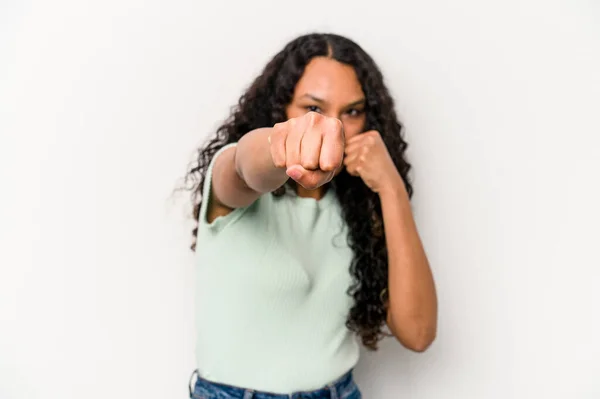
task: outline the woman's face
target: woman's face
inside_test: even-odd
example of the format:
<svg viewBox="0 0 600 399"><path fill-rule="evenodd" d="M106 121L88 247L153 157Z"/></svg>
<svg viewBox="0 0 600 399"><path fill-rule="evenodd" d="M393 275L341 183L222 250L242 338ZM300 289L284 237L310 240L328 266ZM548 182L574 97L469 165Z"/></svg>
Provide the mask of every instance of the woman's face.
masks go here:
<svg viewBox="0 0 600 399"><path fill-rule="evenodd" d="M346 139L350 139L364 130L366 118L365 109L365 97L353 67L326 57L314 57L306 67L303 75L296 85L294 94L291 103L286 107L286 111L288 119L301 116L310 111L318 112L326 116L340 119L343 123Z"/></svg>

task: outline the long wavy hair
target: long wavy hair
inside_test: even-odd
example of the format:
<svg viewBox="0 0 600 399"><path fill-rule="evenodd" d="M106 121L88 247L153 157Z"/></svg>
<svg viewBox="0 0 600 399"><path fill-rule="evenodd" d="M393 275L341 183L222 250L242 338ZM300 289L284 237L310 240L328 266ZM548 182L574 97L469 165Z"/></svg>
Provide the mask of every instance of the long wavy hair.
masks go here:
<svg viewBox="0 0 600 399"><path fill-rule="evenodd" d="M226 144L238 142L243 135L257 128L270 127L279 122L287 120L285 109L292 99L295 87L310 60L319 56L329 57L353 67L366 97L366 120L364 131L375 130L380 133L411 197L413 190L408 174L411 166L404 157L407 145L402 136L402 126L397 117L392 99L379 69L371 57L358 45L350 39L338 35L313 33L301 36L288 43L279 53L275 55L242 96L226 121L217 129L216 133L205 145L198 149L197 158L190 165L185 178L185 183L192 195L194 220L198 221L202 197L202 191L208 166L216 152ZM387 311L388 260L380 201L378 195L370 190L359 177L353 177L344 170L331 182L342 208L342 214L349 228L348 243L354 254L349 270L353 278L353 283L348 292L355 300L347 319L347 327L358 334L365 347L375 350L380 339L387 334L383 333ZM294 189L295 182L290 180L287 185L275 191L272 195L282 195L286 189ZM194 241L191 247L194 251L198 230L196 226L193 231Z"/></svg>

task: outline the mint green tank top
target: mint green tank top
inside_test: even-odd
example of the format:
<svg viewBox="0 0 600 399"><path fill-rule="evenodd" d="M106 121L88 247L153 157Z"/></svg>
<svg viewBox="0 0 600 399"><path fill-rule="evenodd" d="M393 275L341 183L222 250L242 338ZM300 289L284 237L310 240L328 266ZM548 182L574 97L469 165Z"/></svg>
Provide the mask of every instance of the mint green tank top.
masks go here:
<svg viewBox="0 0 600 399"><path fill-rule="evenodd" d="M347 243L348 228L341 215L341 209L333 190L328 190L321 200L299 197L290 192L279 198L267 193L246 208L239 208L209 224L206 217L213 165L217 157L232 144L221 149L214 157L208 169L203 194L196 251L196 360L200 376L211 381L249 389L283 394L318 389L337 379L355 366L359 356L359 346L354 335L345 325L353 300L347 293L351 280L349 268L353 254Z"/></svg>

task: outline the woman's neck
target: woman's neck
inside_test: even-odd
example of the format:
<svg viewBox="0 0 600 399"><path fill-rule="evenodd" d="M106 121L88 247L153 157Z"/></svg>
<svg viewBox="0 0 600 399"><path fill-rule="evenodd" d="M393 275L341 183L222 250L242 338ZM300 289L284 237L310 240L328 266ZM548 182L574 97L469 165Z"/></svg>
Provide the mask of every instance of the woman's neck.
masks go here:
<svg viewBox="0 0 600 399"><path fill-rule="evenodd" d="M296 192L299 197L308 198L313 198L317 200L318 200L322 199L326 192L328 188L327 186L323 186L318 188L318 189L313 190L309 190L299 185L298 184L296 191Z"/></svg>

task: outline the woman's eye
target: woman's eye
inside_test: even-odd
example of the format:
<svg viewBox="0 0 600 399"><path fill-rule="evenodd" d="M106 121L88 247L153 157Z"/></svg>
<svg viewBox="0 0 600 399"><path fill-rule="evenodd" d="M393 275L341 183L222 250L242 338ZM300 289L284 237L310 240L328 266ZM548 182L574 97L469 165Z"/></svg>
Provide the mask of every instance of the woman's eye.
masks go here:
<svg viewBox="0 0 600 399"><path fill-rule="evenodd" d="M356 116L360 115L362 111L357 109L351 109L347 111L347 114L351 116Z"/></svg>
<svg viewBox="0 0 600 399"><path fill-rule="evenodd" d="M306 109L310 112L321 112L321 109L317 106L307 106Z"/></svg>

